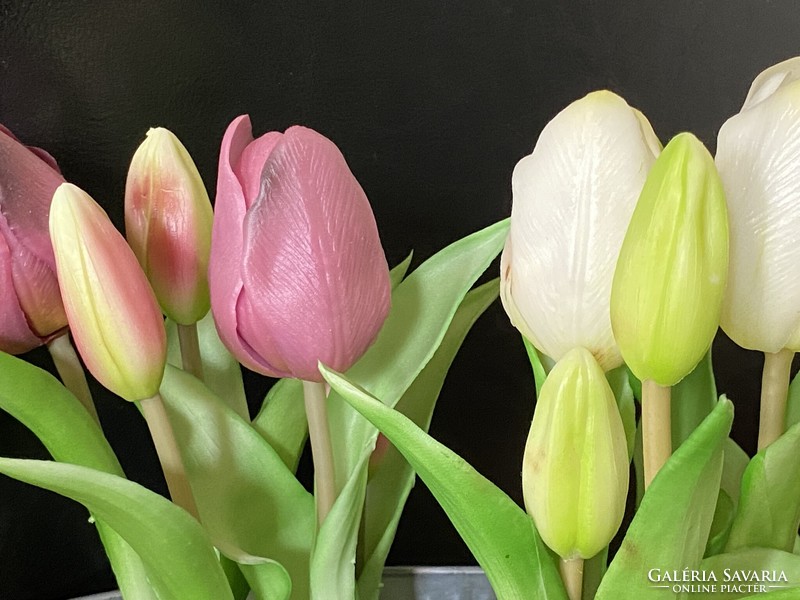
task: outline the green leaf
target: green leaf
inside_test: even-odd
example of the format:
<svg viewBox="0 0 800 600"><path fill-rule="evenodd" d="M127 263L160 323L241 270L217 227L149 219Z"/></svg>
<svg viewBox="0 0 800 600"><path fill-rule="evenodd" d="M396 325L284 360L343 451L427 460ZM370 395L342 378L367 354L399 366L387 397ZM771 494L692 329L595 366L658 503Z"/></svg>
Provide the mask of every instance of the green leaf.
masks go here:
<svg viewBox="0 0 800 600"><path fill-rule="evenodd" d="M47 372L13 356L0 352L0 407L22 423L38 437L55 460L85 466L124 477L121 466L99 427L80 402L57 380ZM155 600L146 577L144 566L138 556L123 539L100 520L95 520L96 526L120 588L128 600Z"/></svg>
<svg viewBox="0 0 800 600"><path fill-rule="evenodd" d="M738 508L726 547L728 552L751 546L771 548L791 552L794 544L800 522L800 425L794 426L751 460L744 473Z"/></svg>
<svg viewBox="0 0 800 600"><path fill-rule="evenodd" d="M329 384L357 410L379 428L402 453L433 493L484 570L498 597L507 600L566 599L555 564L536 533L531 519L507 495L478 473L461 458L426 434L408 418L379 401L345 377L321 366L321 371Z"/></svg>
<svg viewBox="0 0 800 600"><path fill-rule="evenodd" d="M800 422L800 373L798 373L791 382L788 390L786 416L786 428L787 430L796 424Z"/></svg>
<svg viewBox="0 0 800 600"><path fill-rule="evenodd" d="M545 366L545 362L542 356L529 340L523 336L521 336L533 371L537 398L539 397L540 391L543 384L546 379L548 371Z"/></svg>
<svg viewBox="0 0 800 600"><path fill-rule="evenodd" d="M396 531L405 502L414 484L415 472L402 455L395 447L390 444L376 466L370 469L364 513L364 529L362 555L364 559L358 579L359 600L377 600L384 566ZM424 431L428 430L436 402L451 364L465 337L476 320L497 297L499 292L499 280L496 279L468 293L456 313L440 346L432 358L395 407Z"/></svg>
<svg viewBox="0 0 800 600"><path fill-rule="evenodd" d="M675 452L656 476L645 494L619 550L600 586L597 596L597 600L617 600L621 598L648 598L654 593L645 575L649 569L656 567L666 570L695 569L702 559L712 522L722 472L723 450L733 419L733 405L723 396L714 410L682 445Z"/></svg>
<svg viewBox="0 0 800 600"><path fill-rule="evenodd" d="M703 560L699 568L703 571L708 573L713 572L717 580L717 591L704 593L702 597L708 600L722 599L729 600L744 597L748 592L741 593L723 592L722 585L743 585L742 581L732 581L732 575L725 577L726 569L730 572L743 571L747 573L757 572L760 577L764 571L771 573L775 571L777 580L781 571L788 581L774 582L775 587L794 586L800 585L800 556L778 550L765 548L748 548L736 552L717 555ZM798 590L783 590L787 592L793 592L792 596L781 596L782 592L772 592L770 581L759 584L765 586L770 593L769 600L781 597L798 598ZM762 599L766 597L761 594L755 597Z"/></svg>
<svg viewBox="0 0 800 600"><path fill-rule="evenodd" d="M0 472L17 479L58 493L81 503L122 537L141 558L146 566L149 578L159 587L159 600L232 600L232 595L223 571L208 537L198 522L186 512L161 496L135 483L118 476L82 466L45 461L0 458Z"/></svg>
<svg viewBox="0 0 800 600"><path fill-rule="evenodd" d="M608 546L597 555L585 561L584 568L582 594L582 600L594 600L598 588L607 570L608 560Z"/></svg>
<svg viewBox="0 0 800 600"><path fill-rule="evenodd" d="M716 406L718 397L714 377L710 349L692 372L672 388L671 395L671 413L673 450L678 448Z"/></svg>
<svg viewBox="0 0 800 600"><path fill-rule="evenodd" d="M239 565L254 595L256 600L287 600L291 597L292 589L292 581L289 574L282 565L274 561L257 557L252 557L248 564Z"/></svg>
<svg viewBox="0 0 800 600"><path fill-rule="evenodd" d="M232 356L219 338L211 311L197 325L201 356L204 372L204 378L207 386L213 391L244 419L249 420L249 412L242 377L241 368L237 360ZM166 320L168 347L168 363L178 368L182 368L182 363L177 330L177 325L169 319Z"/></svg>
<svg viewBox="0 0 800 600"><path fill-rule="evenodd" d="M268 393L258 414L253 421L253 426L277 453L291 472L295 472L308 436L308 428L304 405L303 388L302 381L290 378L285 378L276 382Z"/></svg>
<svg viewBox="0 0 800 600"><path fill-rule="evenodd" d="M182 455L203 524L217 547L228 557L240 563L259 562L262 557L279 562L291 576L293 587L292 597L300 600L308 595L308 564L315 528L315 516L312 496L300 484L275 450L243 419L198 380L178 369L167 366L161 391Z"/></svg>
<svg viewBox="0 0 800 600"><path fill-rule="evenodd" d="M720 489L709 535L709 539L706 547L705 556L711 556L716 555L722 552L726 544L732 525L736 510L734 502L728 494L724 490Z"/></svg>
<svg viewBox="0 0 800 600"><path fill-rule="evenodd" d="M348 376L390 406L394 406L429 361L438 347L458 307L469 289L502 249L508 230L507 219L455 242L434 255L402 281L394 291L391 311L374 344L348 372ZM360 471L367 468L367 460L375 445L377 430L348 406L335 392L328 397L329 420L332 436L337 480L340 488L347 489L352 478L359 482L352 496L336 500L363 505L367 476ZM333 511L335 519L330 514L318 536L314 551L315 555L327 548L333 555L313 558L312 592L341 600L349 597L347 591L337 592L331 582L340 580L338 574L346 570L354 580L355 547L360 519L352 520L347 510ZM348 551L335 550L337 546Z"/></svg>
<svg viewBox="0 0 800 600"><path fill-rule="evenodd" d="M606 373L606 377L614 394L620 414L626 437L628 453L629 458L633 459L637 425L636 420L634 396L627 374L627 370L625 366L621 366Z"/></svg>
<svg viewBox="0 0 800 600"><path fill-rule="evenodd" d="M404 279L413 258L413 250L403 261L390 270L390 286L393 291Z"/></svg>

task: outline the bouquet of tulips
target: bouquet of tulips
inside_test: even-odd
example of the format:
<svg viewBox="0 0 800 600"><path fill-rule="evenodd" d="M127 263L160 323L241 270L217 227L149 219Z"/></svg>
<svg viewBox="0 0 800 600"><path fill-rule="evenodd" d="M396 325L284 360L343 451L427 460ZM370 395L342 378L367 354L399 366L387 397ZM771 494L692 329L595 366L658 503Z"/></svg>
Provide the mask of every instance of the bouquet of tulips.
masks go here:
<svg viewBox="0 0 800 600"><path fill-rule="evenodd" d="M663 147L645 116L610 91L594 92L568 106L545 127L533 152L514 169L512 218L459 240L407 274L411 258L389 270L367 198L333 142L302 126L253 138L248 117L233 120L222 140L214 213L196 167L176 136L163 129L152 129L132 159L125 194L126 242L88 194L63 180L53 159L0 131L2 287L0 406L37 433L56 461L0 458L0 472L73 498L89 508L125 600L378 599L383 565L416 472L429 487L479 562L500 600L606 600L677 597L740 598L771 592L776 600L796 598L800 581L800 383L790 385L791 358L800 346L800 246L793 237L800 215L800 57L769 68L754 81L741 112L722 126L715 160L693 135L683 132ZM529 354L538 398L521 466L525 511L463 460L426 433L447 369L472 324L499 295ZM172 502L126 478L102 432L82 366L108 389L141 408L160 459ZM739 345L765 353L758 455L751 459L729 436L734 404L716 391L709 348L719 326ZM251 419L238 365L278 379ZM63 383L12 355L44 343L49 348ZM608 550L626 514L631 465L636 476L635 513L614 556ZM308 439L314 462L314 495L293 474ZM471 289L502 249L499 279Z"/></svg>

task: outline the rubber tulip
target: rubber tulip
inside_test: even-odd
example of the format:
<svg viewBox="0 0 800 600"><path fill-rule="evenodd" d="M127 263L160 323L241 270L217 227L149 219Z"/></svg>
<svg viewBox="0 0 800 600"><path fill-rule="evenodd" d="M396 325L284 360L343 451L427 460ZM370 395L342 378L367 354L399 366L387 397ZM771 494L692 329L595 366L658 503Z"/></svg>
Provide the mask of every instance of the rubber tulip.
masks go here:
<svg viewBox="0 0 800 600"><path fill-rule="evenodd" d="M84 191L71 184L62 184L54 194L50 215L50 228L61 291L72 335L87 368L103 385L121 397L131 401L149 399L158 392L166 362L166 338L163 318L151 288L132 251L105 213Z"/></svg>
<svg viewBox="0 0 800 600"><path fill-rule="evenodd" d="M292 127L284 133L271 132L253 140L249 118L243 115L232 122L222 141L209 272L212 309L222 341L245 366L267 375L321 382L318 361L340 371L348 369L374 340L391 306L388 268L369 201L335 145L320 134L301 126Z"/></svg>
<svg viewBox="0 0 800 600"><path fill-rule="evenodd" d="M501 299L511 321L538 350L557 361L576 345L588 348L606 371L620 365L622 360L612 332L609 305L614 269L625 232L648 171L660 150L659 142L646 118L617 95L607 91L598 91L570 104L543 129L533 153L518 162L512 177L513 202L510 231L501 260Z"/></svg>
<svg viewBox="0 0 800 600"><path fill-rule="evenodd" d="M213 214L209 198L199 173L188 151L173 133L163 128L148 130L146 140L139 146L132 159L127 179L125 199L125 223L127 239L150 282L164 314L179 324L190 325L200 320L208 312L210 305L207 274Z"/></svg>
<svg viewBox="0 0 800 600"><path fill-rule="evenodd" d="M64 180L54 160L41 149L25 147L9 130L0 125L0 292L3 302L0 312L0 350L15 354L25 352L60 334L67 324L55 271L55 262L48 232L48 216L53 192Z"/></svg>

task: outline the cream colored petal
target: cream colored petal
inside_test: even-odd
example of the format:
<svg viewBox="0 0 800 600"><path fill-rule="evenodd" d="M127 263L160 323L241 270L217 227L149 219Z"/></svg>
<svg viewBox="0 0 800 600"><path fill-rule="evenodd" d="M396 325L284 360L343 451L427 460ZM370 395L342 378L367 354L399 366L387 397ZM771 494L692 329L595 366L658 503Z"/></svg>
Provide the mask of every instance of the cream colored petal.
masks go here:
<svg viewBox="0 0 800 600"><path fill-rule="evenodd" d="M800 57L795 57L769 67L759 74L752 83L749 91L741 110L744 111L750 109L771 96L781 88L790 85L791 83L800 79Z"/></svg>
<svg viewBox="0 0 800 600"><path fill-rule="evenodd" d="M588 348L606 371L622 363L612 334L609 312L610 290L617 258L628 223L650 167L660 146L642 116L617 95L601 90L574 102L560 113L545 127L532 154L522 159L515 168L512 180L514 199L509 240L513 242L513 256L506 269L512 283L504 292L504 303L510 307L509 296L513 296L515 323L525 323L528 337L541 351L557 360L576 345Z"/></svg>
<svg viewBox="0 0 800 600"><path fill-rule="evenodd" d="M728 203L730 224L730 265L728 286L723 306L721 326L736 343L746 348L775 352L788 345L795 350L800 349L797 332L800 322L800 160L800 80L782 85L767 98L728 120L719 131L716 163L722 179Z"/></svg>

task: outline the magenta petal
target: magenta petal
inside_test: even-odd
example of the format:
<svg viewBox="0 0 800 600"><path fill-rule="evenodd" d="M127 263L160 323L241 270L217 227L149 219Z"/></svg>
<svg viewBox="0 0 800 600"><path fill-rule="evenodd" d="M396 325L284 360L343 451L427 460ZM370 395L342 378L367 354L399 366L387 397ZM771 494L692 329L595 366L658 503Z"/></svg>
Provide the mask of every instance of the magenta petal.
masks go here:
<svg viewBox="0 0 800 600"><path fill-rule="evenodd" d="M246 207L250 208L258 196L260 190L263 170L265 163L278 141L282 138L282 134L278 132L269 132L256 139L245 148L238 162L234 168L244 192Z"/></svg>
<svg viewBox="0 0 800 600"><path fill-rule="evenodd" d="M273 150L264 169L264 192L248 212L244 224L244 254L242 278L250 302L258 307L259 320L240 324L240 333L259 355L268 356L277 353L297 378L319 381L318 360L341 372L350 367L373 341L388 312L390 301L388 269L368 200L337 147L320 134L300 126L288 130ZM268 324L272 339L267 339L260 333Z"/></svg>
<svg viewBox="0 0 800 600"><path fill-rule="evenodd" d="M250 369L260 371L260 366L250 350L241 344L237 328L237 304L242 287L241 270L243 241L242 226L246 209L246 204L242 187L234 169L247 145L253 141L249 116L243 115L234 120L229 126L222 140L212 234L208 276L212 312L220 338L237 359Z"/></svg>
<svg viewBox="0 0 800 600"><path fill-rule="evenodd" d="M11 251L4 236L0 234L0 297L4 298L0 312L0 350L13 354L23 353L43 343L30 329L25 316L18 302L14 286L11 262Z"/></svg>
<svg viewBox="0 0 800 600"><path fill-rule="evenodd" d="M8 225L9 233L40 259L44 261L54 270L55 264L48 232L49 206L55 189L64 181L60 174L38 156L4 131L0 132L0 209Z"/></svg>

